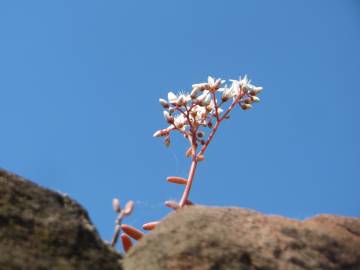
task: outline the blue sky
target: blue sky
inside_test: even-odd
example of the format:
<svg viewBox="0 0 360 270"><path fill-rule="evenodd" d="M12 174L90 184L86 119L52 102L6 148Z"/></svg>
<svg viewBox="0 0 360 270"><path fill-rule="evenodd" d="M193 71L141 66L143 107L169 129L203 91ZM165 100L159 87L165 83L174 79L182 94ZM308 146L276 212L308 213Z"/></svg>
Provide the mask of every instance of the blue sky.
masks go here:
<svg viewBox="0 0 360 270"><path fill-rule="evenodd" d="M119 197L123 203L130 198L136 202L136 210L127 222L135 226L161 218L170 212L163 205L164 200L180 198L183 188L166 183L165 178L170 175L187 176L189 161L184 158L185 144L181 137L175 137L171 149L164 148L162 140L151 137L154 131L165 126L158 98L165 97L168 91L189 90L192 83L201 82L209 75L230 79L247 73L255 84L263 86L262 102L250 111L235 110L231 120L223 125L208 150L205 162L200 164L190 197L197 204L246 207L270 214L277 214L301 219L320 213L360 216L360 130L359 126L360 28L360 5L357 1L174 1L1 1L0 6L0 120L1 124L0 147L0 167L12 171L47 187L67 193L86 207L104 239L111 239L115 217L111 205L112 197Z"/></svg>

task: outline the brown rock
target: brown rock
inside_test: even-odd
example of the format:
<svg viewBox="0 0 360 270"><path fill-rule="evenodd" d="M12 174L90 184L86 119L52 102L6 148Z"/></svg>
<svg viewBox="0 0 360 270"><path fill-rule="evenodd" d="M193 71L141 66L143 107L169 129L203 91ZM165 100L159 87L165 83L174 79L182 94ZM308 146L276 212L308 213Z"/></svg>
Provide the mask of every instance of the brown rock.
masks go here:
<svg viewBox="0 0 360 270"><path fill-rule="evenodd" d="M0 169L0 270L43 270L47 269L58 270L83 270L97 269L108 270L121 270L120 262L121 256L105 244L100 238L96 230L90 221L87 212L78 203L66 196L43 188L20 177Z"/></svg>
<svg viewBox="0 0 360 270"><path fill-rule="evenodd" d="M150 234L140 240L127 254L124 259L124 266L125 270L181 269L212 270L251 269L255 270L276 269L286 270L309 269L356 270L360 269L360 219L328 215L320 215L305 221L298 221L276 216L268 216L249 210L237 208L213 208L197 206L191 206L172 213Z"/></svg>

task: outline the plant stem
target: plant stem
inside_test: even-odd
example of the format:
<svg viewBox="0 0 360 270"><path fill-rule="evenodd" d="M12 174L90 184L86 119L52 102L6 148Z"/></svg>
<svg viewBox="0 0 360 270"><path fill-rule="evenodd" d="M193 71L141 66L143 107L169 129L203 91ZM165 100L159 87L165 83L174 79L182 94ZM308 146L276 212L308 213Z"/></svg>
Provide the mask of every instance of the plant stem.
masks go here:
<svg viewBox="0 0 360 270"><path fill-rule="evenodd" d="M119 236L121 229L121 223L124 216L124 214L122 211L118 216L116 220L115 231L112 239L111 246L113 247L115 246Z"/></svg>
<svg viewBox="0 0 360 270"><path fill-rule="evenodd" d="M207 140L201 149L198 155L203 155L205 152L207 148L214 136L222 120L218 120L220 121L216 121L216 123L211 132Z"/></svg>
<svg viewBox="0 0 360 270"><path fill-rule="evenodd" d="M180 209L185 206L188 199L194 177L196 170L199 156L204 154L208 146L212 140L219 127L221 123L229 114L235 106L240 100L243 95L244 94L240 94L227 109L222 117L220 119L218 112L218 106L215 95L213 93L213 98L215 106L215 111L216 123L211 132L207 140L200 150L198 154L196 154L196 133L197 129L190 125L190 132L193 136L189 139L192 149L193 147L193 158L190 169L186 186L179 204ZM189 115L189 110L187 115ZM189 121L190 124L190 118Z"/></svg>
<svg viewBox="0 0 360 270"><path fill-rule="evenodd" d="M198 161L197 162L196 157L194 157L192 161L190 169L187 183L181 199L179 205L180 208L184 207L188 199L191 188L195 173Z"/></svg>

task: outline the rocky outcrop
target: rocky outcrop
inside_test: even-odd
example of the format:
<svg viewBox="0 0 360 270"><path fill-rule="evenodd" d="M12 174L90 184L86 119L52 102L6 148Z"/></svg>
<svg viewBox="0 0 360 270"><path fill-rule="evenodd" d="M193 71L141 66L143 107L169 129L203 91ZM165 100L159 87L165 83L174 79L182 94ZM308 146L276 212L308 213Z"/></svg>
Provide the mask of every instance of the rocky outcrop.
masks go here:
<svg viewBox="0 0 360 270"><path fill-rule="evenodd" d="M63 270L91 270L95 269L110 270L121 270L120 262L121 256L103 243L94 227L90 221L87 213L78 203L66 196L40 187L13 174L0 169L0 270L38 270L42 269Z"/></svg>
<svg viewBox="0 0 360 270"><path fill-rule="evenodd" d="M360 270L360 219L328 215L320 215L304 221L293 220L277 216L269 216L249 210L237 208L217 208L198 206L190 206L172 213L162 221L154 231L144 237L134 245L122 260L120 254L103 243L84 209L68 196L42 188L35 184L0 169L0 270L98 270L145 270L189 269L200 270L302 270L307 269Z"/></svg>
<svg viewBox="0 0 360 270"><path fill-rule="evenodd" d="M129 270L135 270L144 269L149 270L162 269L229 270L233 269L262 270L281 269L279 270L305 269L360 270L360 219L342 217L330 215L320 215L305 221L298 221L276 216L268 216L252 211L236 208L214 208L195 206L191 206L173 213L160 223L156 229L133 246L124 258L124 269Z"/></svg>

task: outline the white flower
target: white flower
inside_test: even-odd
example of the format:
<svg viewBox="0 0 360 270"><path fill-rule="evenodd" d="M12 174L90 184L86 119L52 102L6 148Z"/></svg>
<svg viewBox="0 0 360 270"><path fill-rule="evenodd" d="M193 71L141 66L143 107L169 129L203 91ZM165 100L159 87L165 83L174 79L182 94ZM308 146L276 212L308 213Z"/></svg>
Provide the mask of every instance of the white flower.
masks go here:
<svg viewBox="0 0 360 270"><path fill-rule="evenodd" d="M188 123L188 121L186 117L182 114L180 114L176 116L174 120L174 124L177 128L181 129L185 129L185 127Z"/></svg>
<svg viewBox="0 0 360 270"><path fill-rule="evenodd" d="M232 84L230 88L226 88L223 90L222 97L222 101L224 101L224 102L239 95L240 90L239 81L235 80L232 80Z"/></svg>
<svg viewBox="0 0 360 270"><path fill-rule="evenodd" d="M164 113L163 111L164 117L168 123L173 123L174 121L173 115L172 117L168 111L164 111Z"/></svg>
<svg viewBox="0 0 360 270"><path fill-rule="evenodd" d="M200 125L204 125L206 124L206 120L208 112L207 111L205 107L202 107L198 106L197 108L195 121Z"/></svg>
<svg viewBox="0 0 360 270"><path fill-rule="evenodd" d="M163 136L163 134L161 130L156 131L153 135L153 137L159 137Z"/></svg>
<svg viewBox="0 0 360 270"><path fill-rule="evenodd" d="M251 98L253 102L258 102L256 103L260 102L260 98L259 98L256 96L252 96Z"/></svg>
<svg viewBox="0 0 360 270"><path fill-rule="evenodd" d="M221 84L222 84L226 81L224 80L219 79L221 78L214 80L216 79L210 76L208 76L208 85L209 85L211 90L213 91L211 92L215 92L215 91L220 89Z"/></svg>
<svg viewBox="0 0 360 270"><path fill-rule="evenodd" d="M247 86L250 82L250 81L247 76L246 74L244 77L245 78L240 79L242 78L240 77L239 83L242 88L246 88Z"/></svg>
<svg viewBox="0 0 360 270"><path fill-rule="evenodd" d="M167 101L161 98L160 97L159 101L161 105L165 108L169 108L169 105Z"/></svg>
<svg viewBox="0 0 360 270"><path fill-rule="evenodd" d="M219 90L221 91L220 89L221 85L226 81L220 79L216 79L210 76L208 76L208 78L207 82L206 82L195 84L192 85L193 90L199 91L210 90L211 92L215 92ZM194 97L196 96L195 93L192 92L192 96Z"/></svg>
<svg viewBox="0 0 360 270"><path fill-rule="evenodd" d="M248 79L247 75L245 75L244 78L239 77L239 81L234 80L230 80L234 83L234 82L238 82L240 87L247 93L253 95L255 95L261 92L263 89L262 87L258 87L252 84L251 85L251 80ZM238 92L237 95L239 94Z"/></svg>
<svg viewBox="0 0 360 270"><path fill-rule="evenodd" d="M246 92L247 90L250 94L255 95L261 92L263 89L262 87L258 87L253 85L249 83L246 88Z"/></svg>
<svg viewBox="0 0 360 270"><path fill-rule="evenodd" d="M169 130L165 129L161 130L159 130L154 133L153 136L154 137L158 137L165 136L169 134Z"/></svg>
<svg viewBox="0 0 360 270"><path fill-rule="evenodd" d="M201 92L199 88L194 88L191 92L190 97L193 99L195 99L200 93Z"/></svg>
<svg viewBox="0 0 360 270"><path fill-rule="evenodd" d="M198 89L200 91L208 90L210 89L210 85L207 83L199 83L197 84L193 84L192 87L194 89Z"/></svg>
<svg viewBox="0 0 360 270"><path fill-rule="evenodd" d="M207 90L205 90L201 95L197 97L197 99L198 101L201 106L206 106L210 104L211 100L211 96L209 91Z"/></svg>
<svg viewBox="0 0 360 270"><path fill-rule="evenodd" d="M169 104L170 103L176 103L177 99L177 97L173 92L169 92L168 95Z"/></svg>
<svg viewBox="0 0 360 270"><path fill-rule="evenodd" d="M182 106L186 105L186 104L191 98L189 94L182 92L181 92L177 95L172 92L170 92L168 93L168 97L169 103L170 103L174 105Z"/></svg>

